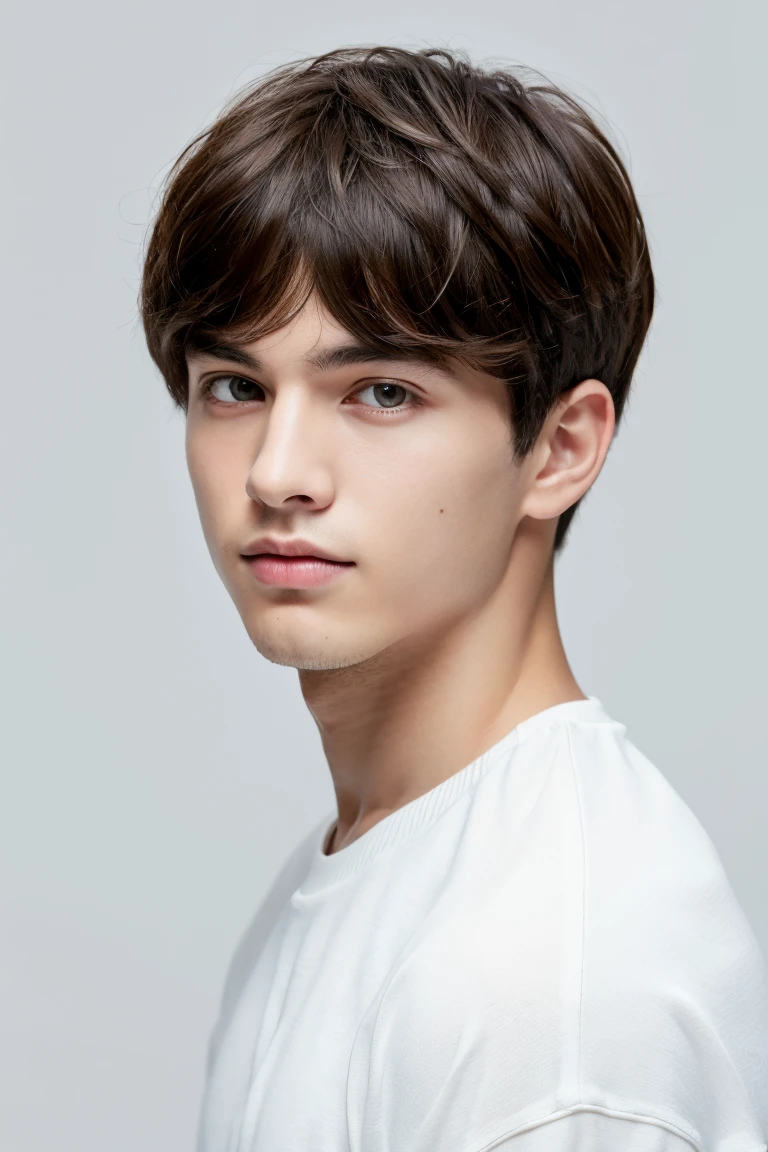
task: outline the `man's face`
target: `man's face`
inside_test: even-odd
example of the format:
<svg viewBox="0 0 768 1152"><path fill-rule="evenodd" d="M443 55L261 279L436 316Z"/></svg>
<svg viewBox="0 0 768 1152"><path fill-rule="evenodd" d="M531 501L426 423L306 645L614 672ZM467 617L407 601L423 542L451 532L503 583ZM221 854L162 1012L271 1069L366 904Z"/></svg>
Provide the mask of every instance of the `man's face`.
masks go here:
<svg viewBox="0 0 768 1152"><path fill-rule="evenodd" d="M189 403L186 428L187 460L204 534L215 566L241 616L253 644L269 661L302 669L337 668L360 663L402 642L432 641L486 605L506 573L522 497L523 473L512 457L510 406L506 385L494 377L456 365L449 370L414 360L375 359L312 298L295 320L280 331L240 348L251 357L251 366L208 352L189 357ZM307 563L244 559L247 547L264 534L286 542L299 538L348 564L320 569L320 583L306 584Z"/></svg>

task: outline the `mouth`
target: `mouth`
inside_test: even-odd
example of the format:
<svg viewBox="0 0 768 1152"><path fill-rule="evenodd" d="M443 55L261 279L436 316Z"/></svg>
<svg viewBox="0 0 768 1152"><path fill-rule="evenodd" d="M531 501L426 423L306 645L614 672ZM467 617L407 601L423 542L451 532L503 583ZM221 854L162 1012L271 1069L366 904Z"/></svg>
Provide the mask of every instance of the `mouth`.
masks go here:
<svg viewBox="0 0 768 1152"><path fill-rule="evenodd" d="M326 584L340 577L343 572L355 567L355 563L330 560L312 555L289 556L267 552L242 557L257 582L263 585L291 588L315 587Z"/></svg>

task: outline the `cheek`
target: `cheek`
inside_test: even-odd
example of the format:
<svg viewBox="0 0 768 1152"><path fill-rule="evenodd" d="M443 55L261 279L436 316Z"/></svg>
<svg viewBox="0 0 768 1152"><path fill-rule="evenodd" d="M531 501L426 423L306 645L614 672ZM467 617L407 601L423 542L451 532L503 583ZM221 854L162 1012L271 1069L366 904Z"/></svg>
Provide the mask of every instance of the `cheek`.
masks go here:
<svg viewBox="0 0 768 1152"><path fill-rule="evenodd" d="M236 452L215 451L215 445L206 444L203 438L188 437L186 443L186 454L187 466L204 535L210 547L214 547L218 536L228 537L233 526L229 523L240 511L240 505L248 502L242 469L238 470Z"/></svg>
<svg viewBox="0 0 768 1152"><path fill-rule="evenodd" d="M198 508L202 509L209 503L212 485L210 474L212 470L210 452L206 452L202 437L194 434L192 420L188 416L185 443L186 464Z"/></svg>
<svg viewBox="0 0 768 1152"><path fill-rule="evenodd" d="M211 468L210 461L203 462L190 459L188 455L188 469L200 520L206 539L210 541L211 535L219 524L218 508L222 502L221 481L217 483L215 471Z"/></svg>
<svg viewBox="0 0 768 1152"><path fill-rule="evenodd" d="M390 586L414 594L422 603L425 589L432 601L456 600L495 585L505 571L520 506L520 477L506 437L494 443L489 436L482 445L449 445L444 443L412 460L395 462L389 471L389 478L376 477L369 495L376 510L372 519L375 551L381 558Z"/></svg>

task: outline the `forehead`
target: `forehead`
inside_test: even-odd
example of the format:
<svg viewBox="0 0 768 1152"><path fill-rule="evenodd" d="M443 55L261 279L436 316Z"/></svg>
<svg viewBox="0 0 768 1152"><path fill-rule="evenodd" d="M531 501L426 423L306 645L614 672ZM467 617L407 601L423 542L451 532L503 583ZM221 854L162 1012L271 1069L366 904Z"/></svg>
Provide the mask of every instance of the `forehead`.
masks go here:
<svg viewBox="0 0 768 1152"><path fill-rule="evenodd" d="M403 349L373 341L362 340L345 329L313 295L293 319L278 330L248 342L227 338L225 334L205 341L198 341L185 352L189 366L208 359L225 360L254 371L298 364L306 371L317 373L357 364L376 362L415 362L446 369L445 357L439 357L428 347Z"/></svg>
<svg viewBox="0 0 768 1152"><path fill-rule="evenodd" d="M225 358L234 360L246 367L252 366L252 361L266 361L298 358L308 360L330 346L352 346L355 342L353 335L340 325L313 296L306 302L297 315L280 328L256 339L245 341L228 338L225 334L208 342L196 342L195 346L187 350L187 361L194 361L203 357Z"/></svg>

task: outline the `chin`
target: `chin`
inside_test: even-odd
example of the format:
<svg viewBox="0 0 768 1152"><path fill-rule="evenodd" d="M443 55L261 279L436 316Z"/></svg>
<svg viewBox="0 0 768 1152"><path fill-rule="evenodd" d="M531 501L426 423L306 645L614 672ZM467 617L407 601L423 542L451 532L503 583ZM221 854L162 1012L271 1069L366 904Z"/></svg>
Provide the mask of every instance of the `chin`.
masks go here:
<svg viewBox="0 0 768 1152"><path fill-rule="evenodd" d="M295 637L267 635L263 632L252 632L250 637L255 647L264 658L275 664L295 668L299 670L330 670L353 666L366 660L375 655L375 651L363 651L357 646L332 641L330 638L315 639L304 636L300 638Z"/></svg>

